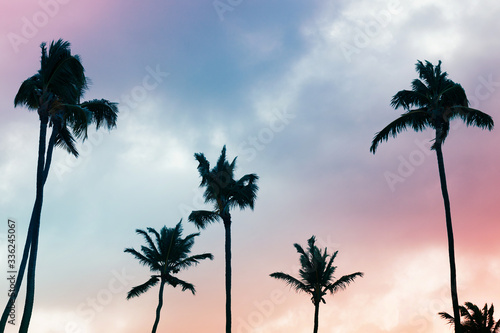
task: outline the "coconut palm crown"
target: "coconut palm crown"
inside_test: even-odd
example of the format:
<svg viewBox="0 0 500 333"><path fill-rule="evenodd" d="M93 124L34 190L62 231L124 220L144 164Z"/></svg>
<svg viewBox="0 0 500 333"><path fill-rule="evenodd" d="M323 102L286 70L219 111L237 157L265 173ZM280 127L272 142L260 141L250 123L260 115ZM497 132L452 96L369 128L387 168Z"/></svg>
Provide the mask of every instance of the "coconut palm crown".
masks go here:
<svg viewBox="0 0 500 333"><path fill-rule="evenodd" d="M191 249L194 244L194 239L200 233L194 233L182 238L182 226L181 221L173 228L167 228L165 225L159 232L152 228L147 228L147 231L140 229L135 230L138 234L143 236L146 242L147 246L142 245L140 251L130 248L126 248L123 252L132 254L143 265L149 267L150 271L156 273L151 276L149 280L142 284L134 287L128 292L127 299L139 296L158 284L160 282L159 300L156 312L156 317L152 332L156 332L160 317L160 313L163 303L163 292L165 284L175 287L180 286L183 291L189 290L195 295L195 289L194 285L178 278L175 275L181 271L197 264L202 260L207 259L213 260L213 256L209 253L194 255L190 255ZM154 240L150 235L154 236Z"/></svg>
<svg viewBox="0 0 500 333"><path fill-rule="evenodd" d="M257 195L258 187L256 183L258 179L257 174L247 174L237 180L234 179L234 173L236 166L236 157L230 164L226 158L226 146L224 146L220 156L215 166L210 170L210 164L202 152L194 155L199 164L197 168L201 178L200 187L205 187L204 196L205 202L214 205L214 211L201 210L193 211L189 217L189 221L193 222L198 228L202 229L206 228L208 224L215 222L221 219L225 224L230 223L230 210L237 207L241 209L248 207L254 210L254 205Z"/></svg>
<svg viewBox="0 0 500 333"><path fill-rule="evenodd" d="M460 313L462 318L461 323L464 333L496 333L500 332L500 320L495 321L493 316L494 310L493 303L488 310L488 303L485 304L481 311L478 306L470 302L466 302L464 306L460 306ZM440 312L439 314L443 319L447 320L450 325L454 325L455 321L453 316L445 312Z"/></svg>
<svg viewBox="0 0 500 333"><path fill-rule="evenodd" d="M333 294L338 291L343 290L358 277L365 275L361 272L358 272L340 277L339 279L335 279L334 275L337 268L333 263L339 251L336 251L332 254L328 254L326 247L322 252L315 244L316 239L313 235L308 241L308 247L306 252L299 244L295 243L294 246L300 255L300 261L301 267L299 271L300 278L296 278L288 274L281 272L277 272L270 274L271 277L282 280L298 292L305 292L311 296L311 300L315 308L314 325L314 333L318 333L319 321L319 306L321 302L326 303L324 296L328 293Z"/></svg>
<svg viewBox="0 0 500 333"><path fill-rule="evenodd" d="M370 150L373 154L381 142L388 140L389 136L395 137L409 126L416 131L422 131L427 128L433 128L436 132L435 141L432 147L434 149L439 145L443 143L449 132L451 119L461 118L467 126L475 126L485 129L491 130L494 124L491 116L470 107L463 87L449 79L447 73L441 71L441 60L435 67L428 60L423 63L419 60L415 66L420 78L412 81L412 90L402 90L393 96L390 105L396 109L402 107L406 112L375 135Z"/></svg>
<svg viewBox="0 0 500 333"><path fill-rule="evenodd" d="M98 130L102 125L112 130L116 125L118 109L116 104L104 99L96 99L83 102L79 101L88 88L88 80L85 76L83 66L78 55L72 55L69 42L60 39L51 43L48 52L45 43L41 44L42 53L40 69L37 73L23 82L20 87L14 101L15 106L25 105L29 110L37 110L42 123L48 123L53 129L55 145L65 149L75 156L79 156L75 145L76 138L86 140L88 125L95 124Z"/></svg>

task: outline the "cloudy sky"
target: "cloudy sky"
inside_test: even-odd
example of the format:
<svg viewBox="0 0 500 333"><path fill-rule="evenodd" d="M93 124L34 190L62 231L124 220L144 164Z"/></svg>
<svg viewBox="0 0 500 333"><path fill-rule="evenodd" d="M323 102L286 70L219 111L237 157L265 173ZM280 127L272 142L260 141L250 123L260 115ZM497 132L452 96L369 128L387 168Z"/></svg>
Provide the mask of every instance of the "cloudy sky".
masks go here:
<svg viewBox="0 0 500 333"><path fill-rule="evenodd" d="M39 69L40 43L62 38L71 42L73 53L80 55L92 84L84 99L103 98L120 103L118 126L115 130L94 132L79 148L81 156L77 159L57 149L46 186L41 225L35 309L31 327L32 333L89 332L148 332L153 324L158 289L127 301L126 292L149 278L149 271L122 250L142 245L143 239L134 233L137 228L173 226L182 218L185 234L198 231L186 218L192 209L204 209L194 153L201 152L214 164L225 143L230 160L238 155L236 176L258 173L260 189L254 210L233 212L233 332L311 332L314 310L308 296L294 292L268 275L276 270L296 274L299 260L292 243L304 244L314 234L321 246L338 252L337 277L359 271L366 274L320 307L320 331L335 333L384 333L448 332L451 328L436 315L441 311L451 312L445 222L435 154L429 150L432 132L406 132L380 146L375 156L368 151L373 135L401 113L390 108L390 99L397 91L411 87L416 60L443 61L442 68L466 89L471 105L498 118L500 78L499 3L493 0L469 1L265 1L257 0L145 1L3 0L0 24L0 221L0 263L6 274L7 219L16 220L18 248L23 246L34 199L39 122L36 113L12 106L19 85ZM456 244L459 299L483 306L486 302L500 304L500 265L498 185L499 133L470 128L456 121L443 149L450 193ZM224 327L224 230L220 223L200 232L192 253L212 252L216 258L179 274L197 287L196 296L167 286L159 331L221 333ZM5 277L0 281L0 302L6 304L8 285ZM16 308L23 308L21 296ZM18 332L10 325L7 332Z"/></svg>

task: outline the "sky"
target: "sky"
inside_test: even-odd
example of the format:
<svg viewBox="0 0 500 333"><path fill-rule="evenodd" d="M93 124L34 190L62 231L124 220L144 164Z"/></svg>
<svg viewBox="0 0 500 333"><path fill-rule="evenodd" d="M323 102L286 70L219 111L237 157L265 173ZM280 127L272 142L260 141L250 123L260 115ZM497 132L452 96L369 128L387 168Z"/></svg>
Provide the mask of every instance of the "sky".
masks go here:
<svg viewBox="0 0 500 333"><path fill-rule="evenodd" d="M229 160L237 156L236 177L256 172L260 189L254 210L234 211L232 231L233 297L233 333L311 332L314 310L308 295L298 294L268 274L279 271L297 275L299 261L293 243L305 244L315 234L319 246L338 251L336 277L356 272L365 273L345 290L328 297L320 309L320 333L426 333L451 332L451 327L436 314L441 311L452 313L444 210L435 154L429 150L432 131L406 132L380 145L375 156L368 151L374 135L404 111L391 109L390 100L397 91L410 88L417 60L442 61L442 69L463 86L472 105L498 119L500 76L499 3L493 0L393 1L266 1L258 0L144 1L6 0L0 6L0 115L0 265L6 277L0 279L0 303L7 302L7 220L14 220L18 250L23 247L34 199L39 122L36 113L14 106L13 101L20 84L40 68L40 44L61 38L70 42L73 54L78 54L92 83L83 100L103 98L120 103L116 129L91 131L88 140L78 145L80 156L77 160L60 149L55 151L45 191L41 223L35 304L30 333L148 332L153 324L159 288L127 301L126 292L149 279L150 272L123 249L144 244L136 229L172 227L182 219L185 235L200 232L191 253L213 252L214 258L178 274L196 286L196 295L167 286L158 332L222 332L224 328L224 229L221 223L200 231L186 219L192 210L211 208L203 203L194 153L202 152L213 165L225 144ZM455 121L443 148L453 220L460 303L500 304L499 187L498 129L489 132ZM8 325L7 332L16 332L22 315L16 312L16 326ZM21 312L24 292L15 307Z"/></svg>

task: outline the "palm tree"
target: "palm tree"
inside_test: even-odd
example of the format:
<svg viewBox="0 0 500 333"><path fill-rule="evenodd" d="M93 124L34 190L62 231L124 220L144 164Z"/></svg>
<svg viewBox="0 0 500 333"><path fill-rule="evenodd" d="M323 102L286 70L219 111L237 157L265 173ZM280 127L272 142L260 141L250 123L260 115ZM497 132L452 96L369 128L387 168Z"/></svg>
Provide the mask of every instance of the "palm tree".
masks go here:
<svg viewBox="0 0 500 333"><path fill-rule="evenodd" d="M165 226L158 232L152 228L147 228L147 232L140 229L135 230L137 233L144 236L147 246L141 246L141 253L132 248L126 248L123 252L130 253L144 265L149 267L151 272L157 272L145 283L132 288L127 295L127 299L139 296L160 282L159 299L156 311L156 318L153 326L152 333L155 333L160 319L160 313L163 303L163 292L165 284L175 287L179 285L183 291L188 290L195 294L195 288L192 284L173 276L182 270L198 264L200 260L209 259L213 259L212 254L207 253L189 256L192 247L194 243L194 239L199 233L191 234L182 239L182 230L181 221L173 228L168 228ZM148 232L156 237L154 242Z"/></svg>
<svg viewBox="0 0 500 333"><path fill-rule="evenodd" d="M299 270L300 280L288 274L281 272L276 272L269 275L272 277L284 281L298 292L304 292L311 295L311 300L315 307L313 332L317 333L319 325L319 308L320 302L326 303L324 296L329 292L333 294L340 290L343 290L358 277L361 277L365 274L358 272L343 276L336 280L334 276L337 267L333 266L333 262L337 255L338 250L331 255L327 253L327 248L322 252L315 244L316 236L312 236L308 241L308 248L306 252L299 244L295 243L294 246L300 255L300 259L301 269Z"/></svg>
<svg viewBox="0 0 500 333"><path fill-rule="evenodd" d="M451 119L460 118L467 124L490 130L493 128L493 121L490 116L478 110L468 107L469 103L464 90L460 84L454 82L447 77L447 73L441 71L441 60L436 67L428 61L424 64L419 60L415 66L420 78L413 80L411 90L401 90L392 97L391 106L396 109L402 107L406 112L375 135L370 148L371 153L375 153L378 145L383 141L387 141L390 136L395 137L409 126L416 131L422 131L429 127L435 130L435 138L431 149L436 150L442 194L444 200L450 267L451 294L455 320L455 332L460 333L459 306L457 289L453 231L452 226L450 204L446 181L442 150L442 145L449 131Z"/></svg>
<svg viewBox="0 0 500 333"><path fill-rule="evenodd" d="M237 207L243 209L249 206L253 211L258 189L256 183L259 177L255 174L246 174L238 180L234 180L234 174L236 158L230 164L226 159L226 146L224 146L216 166L210 170L210 164L202 153L198 153L194 155L199 164L197 168L201 177L200 187L205 187L204 197L206 203L210 203L214 205L214 211L200 210L194 211L190 214L188 219L196 225L198 229L204 229L209 224L217 221L222 220L225 230L225 277L226 299L226 333L231 333L231 221L230 209Z"/></svg>
<svg viewBox="0 0 500 333"><path fill-rule="evenodd" d="M5 308L0 321L0 331L4 330L11 307L13 306L20 288L28 259L27 287L26 300L19 332L27 332L32 312L34 300L35 275L41 212L42 208L44 187L49 171L54 147L59 145L77 158L78 152L75 146L76 139L86 140L88 125L94 123L97 129L104 126L110 129L115 127L118 112L116 103L112 103L106 100L93 100L85 102L79 102L88 86L83 67L78 56L71 54L69 42L60 39L56 42L52 42L48 51L45 43L41 43L41 66L37 73L23 82L20 87L14 101L15 106L25 105L29 110L37 110L40 121L40 126L36 186L36 196L15 288ZM48 125L52 130L47 144L47 129Z"/></svg>
<svg viewBox="0 0 500 333"><path fill-rule="evenodd" d="M496 333L500 332L500 320L495 322L493 316L494 308L493 303L489 309L487 303L486 303L481 311L475 304L466 301L465 306L460 306L461 317L463 317L461 324L464 333ZM445 312L440 312L439 314L443 319L447 320L450 325L454 325L455 323L454 317Z"/></svg>

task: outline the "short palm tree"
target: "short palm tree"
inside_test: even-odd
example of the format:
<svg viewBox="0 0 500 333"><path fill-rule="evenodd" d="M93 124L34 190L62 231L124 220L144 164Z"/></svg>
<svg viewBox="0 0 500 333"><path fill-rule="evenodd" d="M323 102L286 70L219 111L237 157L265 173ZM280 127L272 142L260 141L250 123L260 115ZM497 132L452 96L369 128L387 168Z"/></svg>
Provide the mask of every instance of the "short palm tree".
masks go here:
<svg viewBox="0 0 500 333"><path fill-rule="evenodd" d="M215 210L211 211L203 210L194 211L190 214L188 219L192 222L200 229L206 228L208 224L222 220L225 230L225 277L226 299L226 333L231 333L231 222L232 224L230 210L236 207L243 209L247 207L253 209L257 194L258 188L257 184L258 176L254 174L246 174L238 180L234 180L234 174L236 158L230 163L226 160L226 147L224 146L218 161L216 165L211 169L208 161L202 153L198 153L194 155L199 164L198 169L201 179L200 187L205 187L204 197L206 203L213 204Z"/></svg>
<svg viewBox="0 0 500 333"><path fill-rule="evenodd" d="M475 304L466 301L465 306L460 306L460 313L462 318L461 325L464 333L500 333L500 320L495 322L493 315L494 311L493 303L489 309L487 303L486 303L481 311ZM450 325L454 325L455 323L454 317L445 312L440 312L439 314L443 319L447 320Z"/></svg>
<svg viewBox="0 0 500 333"><path fill-rule="evenodd" d="M139 296L160 282L159 299L156 311L156 316L152 331L152 333L155 333L160 319L160 313L163 303L163 292L165 284L175 287L179 285L183 291L188 290L195 294L195 288L192 284L173 276L182 270L198 264L201 260L208 259L213 259L212 254L207 253L190 256L191 249L194 243L194 239L199 233L191 234L182 239L182 227L180 222L173 228L168 228L165 226L158 232L152 228L147 228L147 232L138 228L136 232L145 238L147 246L141 246L140 252L132 248L126 248L123 252L130 253L144 265L149 267L151 272L155 272L147 282L138 286L134 287L128 292L127 299ZM154 236L154 241L148 233L148 232Z"/></svg>
<svg viewBox="0 0 500 333"><path fill-rule="evenodd" d="M358 277L362 277L364 273L358 272L343 276L336 280L334 274L337 267L333 266L333 262L337 255L338 250L331 255L327 253L327 247L323 252L315 245L315 235L308 240L308 247L306 252L299 244L295 243L294 246L300 255L300 260L301 268L299 271L300 279L294 277L288 274L281 272L276 272L269 275L272 277L284 281L298 292L304 292L310 294L311 300L315 307L313 332L317 333L319 325L319 306L321 302L326 303L324 296L328 293L333 294L340 290L343 290Z"/></svg>
<svg viewBox="0 0 500 333"><path fill-rule="evenodd" d="M391 105L396 109L402 107L406 112L375 135L369 150L374 153L381 142L388 140L389 136L395 137L409 126L416 131L421 131L427 128L435 129L435 137L432 149L436 151L442 194L444 200L450 267L451 295L455 319L455 332L460 333L459 306L457 288L454 243L450 204L446 181L442 149L442 145L450 130L450 119L461 118L468 126L472 125L484 129L492 130L494 124L491 116L470 107L464 90L460 84L454 82L447 77L447 73L441 71L441 60L436 67L427 61L423 63L419 60L415 66L420 78L413 80L411 90L401 90L392 97Z"/></svg>
<svg viewBox="0 0 500 333"><path fill-rule="evenodd" d="M116 122L118 110L116 104L105 100L93 100L85 102L79 102L88 86L83 67L78 56L71 54L69 41L58 40L52 42L48 51L45 43L41 43L41 66L37 73L23 82L20 87L14 101L15 106L25 105L29 110L37 110L40 122L36 186L36 196L15 288L5 308L0 321L0 331L4 331L10 309L14 304L22 282L28 258L27 289L25 306L19 332L27 332L33 308L35 281L35 271L38 248L38 242L44 187L49 171L54 147L58 146L63 148L73 155L77 157L78 152L75 146L76 139L86 140L88 126L93 123L99 129L102 125L110 129L116 126ZM47 127L52 129L47 143Z"/></svg>

